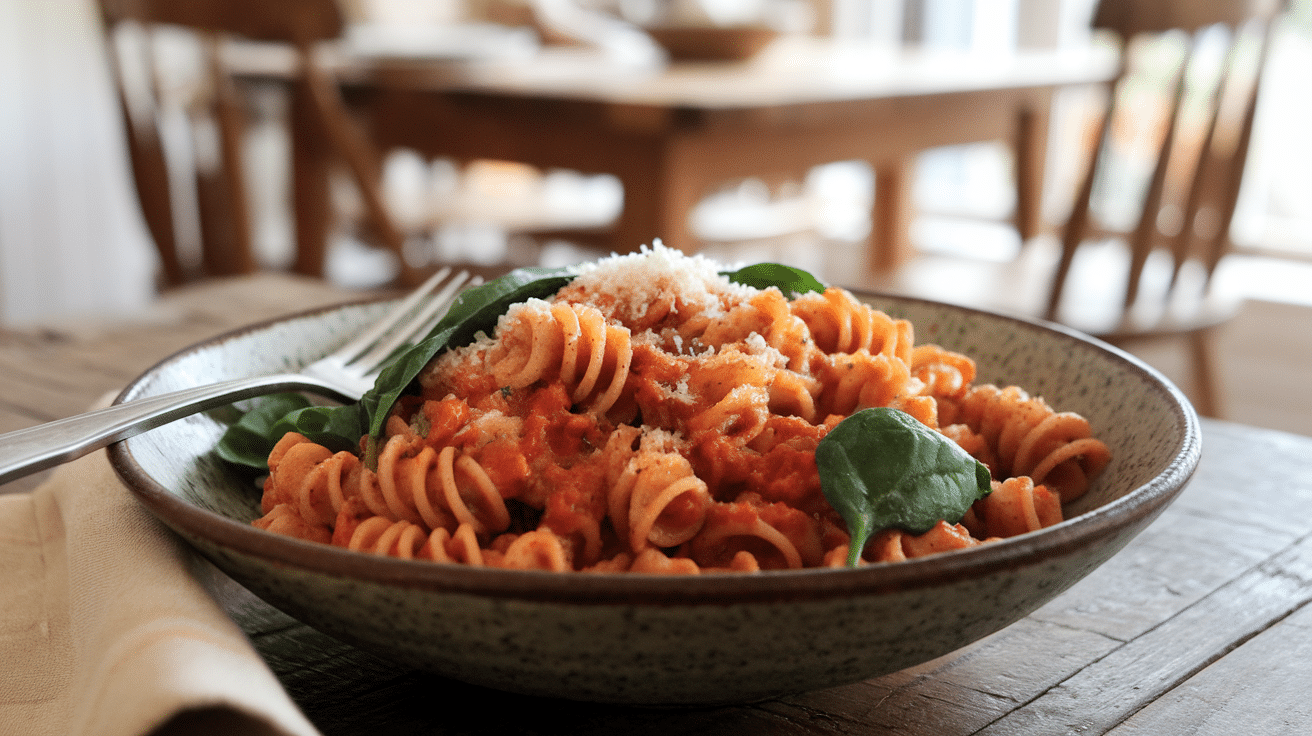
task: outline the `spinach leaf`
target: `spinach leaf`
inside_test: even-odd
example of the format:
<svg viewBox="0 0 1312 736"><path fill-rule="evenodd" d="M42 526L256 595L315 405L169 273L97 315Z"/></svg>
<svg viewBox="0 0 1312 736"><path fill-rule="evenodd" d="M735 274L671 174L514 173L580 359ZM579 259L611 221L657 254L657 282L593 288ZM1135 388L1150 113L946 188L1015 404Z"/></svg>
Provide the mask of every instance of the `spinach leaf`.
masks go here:
<svg viewBox="0 0 1312 736"><path fill-rule="evenodd" d="M307 400L296 394L269 397L226 431L216 450L221 458L237 464L265 470L268 452L286 431L295 431L333 450L358 449L360 437L368 434L364 459L373 466L386 417L397 400L406 392L427 363L445 348L469 345L480 331L492 332L498 319L513 303L552 295L574 278L577 271L571 267L518 269L490 282L467 290L458 297L448 312L423 340L397 354L381 372L373 387L356 403L340 406L310 406Z"/></svg>
<svg viewBox="0 0 1312 736"><path fill-rule="evenodd" d="M462 292L446 315L429 334L430 338L451 330L447 343L451 348L471 344L479 331L491 333L498 319L512 304L532 298L544 298L554 294L574 279L579 271L574 267L567 266L555 268L533 267L519 268L480 286Z"/></svg>
<svg viewBox="0 0 1312 736"><path fill-rule="evenodd" d="M342 406L309 406L295 411L285 417L280 425L274 428L277 433L274 438L275 442L288 430L298 432L310 440L335 452L344 450L358 451L365 420L360 403L354 403Z"/></svg>
<svg viewBox="0 0 1312 736"><path fill-rule="evenodd" d="M801 269L776 263L763 262L750 265L733 272L721 272L732 282L763 289L773 286L778 287L789 300L805 292L824 292L825 286L810 273Z"/></svg>
<svg viewBox="0 0 1312 736"><path fill-rule="evenodd" d="M267 469L267 458L275 443L287 430L288 425L282 421L291 413L309 406L309 401L303 394L285 393L264 397L255 408L243 414L240 419L228 427L215 449L217 455L228 462L260 470Z"/></svg>
<svg viewBox="0 0 1312 736"><path fill-rule="evenodd" d="M895 527L917 535L926 532L941 519L956 523L975 501L991 492L990 471L948 438L927 427L904 412L889 408L866 408L844 419L820 441L815 452L823 494L845 520L851 538L847 566L855 566L868 539L880 530Z"/></svg>
<svg viewBox="0 0 1312 736"><path fill-rule="evenodd" d="M226 432L217 449L221 457L238 464L265 470L268 451L286 431L295 431L331 449L356 449L362 436L368 435L365 445L365 462L373 467L387 414L402 395L413 389L412 383L431 359L445 349L470 344L479 332L492 333L498 320L512 304L532 298L548 298L573 280L578 272L575 267L554 268L522 268L462 293L445 316L422 341L398 353L383 370L372 388L357 403L336 407L312 406L301 397L300 403L287 403L286 399L264 402ZM824 287L815 277L803 270L779 264L761 263L723 274L734 282L761 288L776 286L789 297L808 291L823 291Z"/></svg>
<svg viewBox="0 0 1312 736"><path fill-rule="evenodd" d="M379 441L389 411L432 358L449 347L459 347L472 343L479 332L492 332L499 318L512 304L530 299L547 297L557 292L578 274L572 267L556 268L522 268L462 293L426 338L400 354L380 372L374 387L363 396L359 403L366 421L366 427L369 437L365 450L365 462L373 468Z"/></svg>

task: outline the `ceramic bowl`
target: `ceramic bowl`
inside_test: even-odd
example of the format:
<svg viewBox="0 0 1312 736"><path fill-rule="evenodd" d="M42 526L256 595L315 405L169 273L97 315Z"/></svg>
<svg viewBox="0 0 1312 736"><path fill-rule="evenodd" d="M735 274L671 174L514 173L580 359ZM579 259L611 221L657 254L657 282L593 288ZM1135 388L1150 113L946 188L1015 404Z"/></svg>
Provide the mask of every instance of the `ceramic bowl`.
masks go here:
<svg viewBox="0 0 1312 736"><path fill-rule="evenodd" d="M760 26L706 26L664 25L644 27L644 31L667 52L671 60L678 61L731 62L745 61L751 59L778 37L778 31Z"/></svg>
<svg viewBox="0 0 1312 736"><path fill-rule="evenodd" d="M1068 520L1046 529L978 547L903 562L858 568L674 577L625 574L578 574L482 569L371 556L264 532L249 525L259 514L260 490L210 453L225 427L221 415L196 415L112 446L113 466L142 503L227 574L276 607L323 632L401 663L468 682L520 693L593 701L662 705L743 702L848 683L922 663L973 642L1014 622L1056 596L1112 556L1161 512L1191 476L1201 453L1197 415L1177 388L1137 359L1069 330L935 302L863 294L873 305L914 322L917 343L936 343L974 356L980 381L1020 385L1059 409L1082 412L1113 452L1113 460L1088 493L1067 509ZM213 380L296 368L326 352L386 309L376 302L311 312L222 335L166 359L133 382L119 397L124 401Z"/></svg>

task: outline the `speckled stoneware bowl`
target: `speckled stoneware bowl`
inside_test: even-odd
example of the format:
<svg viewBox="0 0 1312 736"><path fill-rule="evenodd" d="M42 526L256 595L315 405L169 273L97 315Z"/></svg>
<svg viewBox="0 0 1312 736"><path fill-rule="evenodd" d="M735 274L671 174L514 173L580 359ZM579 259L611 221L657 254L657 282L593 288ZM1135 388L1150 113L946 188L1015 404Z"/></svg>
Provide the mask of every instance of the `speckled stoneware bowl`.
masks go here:
<svg viewBox="0 0 1312 736"><path fill-rule="evenodd" d="M273 605L323 632L409 665L492 688L564 698L643 704L736 703L847 683L925 662L1005 627L1051 599L1112 556L1164 509L1191 476L1200 456L1200 433L1196 415L1179 390L1138 360L1069 331L939 303L867 295L878 308L914 321L917 343L934 342L976 358L980 381L1020 385L1060 410L1082 412L1115 455L1109 467L1060 525L1000 542L906 562L853 569L678 577L613 574L569 574L481 569L371 556L267 533L249 526L259 511L260 492L209 453L225 427L216 417L200 414L113 446L113 465L141 502L224 571ZM130 384L120 402L212 380L297 368L319 356L386 309L372 303L312 312L218 337L167 359Z"/></svg>

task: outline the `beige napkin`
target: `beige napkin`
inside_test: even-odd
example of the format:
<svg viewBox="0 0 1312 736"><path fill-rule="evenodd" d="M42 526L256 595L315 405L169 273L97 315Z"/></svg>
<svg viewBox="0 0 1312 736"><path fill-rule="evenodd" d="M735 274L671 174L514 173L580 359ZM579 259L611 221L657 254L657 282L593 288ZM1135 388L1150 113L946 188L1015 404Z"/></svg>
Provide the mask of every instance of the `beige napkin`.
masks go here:
<svg viewBox="0 0 1312 736"><path fill-rule="evenodd" d="M99 736L135 736L153 733L317 734L245 637L188 570L190 551L132 498L111 469L104 450L57 469L51 478L31 494L0 495L0 734L95 734Z"/></svg>

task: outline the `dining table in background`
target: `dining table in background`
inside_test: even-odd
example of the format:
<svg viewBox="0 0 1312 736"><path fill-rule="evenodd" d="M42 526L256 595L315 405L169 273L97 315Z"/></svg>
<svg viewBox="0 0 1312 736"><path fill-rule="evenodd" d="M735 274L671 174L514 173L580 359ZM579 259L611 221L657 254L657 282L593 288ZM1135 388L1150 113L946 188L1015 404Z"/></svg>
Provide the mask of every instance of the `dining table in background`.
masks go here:
<svg viewBox="0 0 1312 736"><path fill-rule="evenodd" d="M1279 734L1312 732L1312 702L1305 696L1312 679L1312 505L1312 437L1204 419L1202 461L1190 484L1154 523L1103 566L1040 609L973 645L913 668L854 684L747 704L689 708L636 708L555 700L497 692L406 669L320 634L265 604L209 565L197 560L197 573L306 714L325 734L558 733L581 734L976 734ZM170 292L148 312L128 320L0 330L0 432L78 413L176 350L226 331L290 313L370 296L299 277L264 272L255 276L201 283ZM45 474L0 486L0 493L30 491Z"/></svg>
<svg viewBox="0 0 1312 736"><path fill-rule="evenodd" d="M717 188L754 176L770 182L801 181L811 167L847 160L865 160L875 172L875 192L867 270L881 274L910 257L914 156L930 148L990 141L1007 141L1014 153L1015 223L1022 240L1039 233L1052 97L1058 90L1106 83L1116 72L1115 56L1106 47L1086 45L987 54L886 46L808 36L782 37L751 60L736 62L677 62L653 67L615 64L598 51L575 46L545 47L536 54L477 59L431 54L388 55L376 44L364 55L343 44L327 57L347 97L368 122L371 139L383 150L404 146L431 158L492 159L617 176L624 189L623 209L605 236L612 251L629 252L656 239L687 253L699 248L688 217L699 201ZM316 140L316 125L294 125L291 132L298 243L302 252L321 251L331 226L326 173L331 169L331 147ZM234 43L226 47L225 64L238 79L265 82L290 79L290 55L266 44ZM289 120L310 120L305 95L291 95Z"/></svg>

